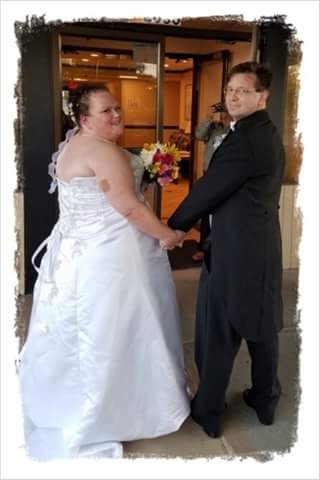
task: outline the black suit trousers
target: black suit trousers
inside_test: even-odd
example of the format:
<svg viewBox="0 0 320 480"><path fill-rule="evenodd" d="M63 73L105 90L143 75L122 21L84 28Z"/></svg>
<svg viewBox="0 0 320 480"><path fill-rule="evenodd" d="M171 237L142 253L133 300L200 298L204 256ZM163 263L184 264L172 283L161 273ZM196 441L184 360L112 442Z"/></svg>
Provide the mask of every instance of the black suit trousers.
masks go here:
<svg viewBox="0 0 320 480"><path fill-rule="evenodd" d="M225 316L221 302L208 301L210 275L204 264L199 285L195 339L195 359L199 375L199 384L197 393L192 402L192 413L199 423L210 428L210 425L214 418L223 414L225 407L225 396L233 366L235 358L241 345L242 338ZM257 405L266 406L271 400L280 395L280 385L277 377L278 361L278 334L270 340L257 342L246 341L251 359L251 373L252 387L250 393L250 397Z"/></svg>

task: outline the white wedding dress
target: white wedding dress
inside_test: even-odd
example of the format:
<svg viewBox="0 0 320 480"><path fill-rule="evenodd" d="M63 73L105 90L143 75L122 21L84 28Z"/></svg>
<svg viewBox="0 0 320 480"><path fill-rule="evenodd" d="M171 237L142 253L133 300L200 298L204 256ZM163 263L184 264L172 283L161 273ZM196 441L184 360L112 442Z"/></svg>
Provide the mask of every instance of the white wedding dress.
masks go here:
<svg viewBox="0 0 320 480"><path fill-rule="evenodd" d="M20 356L19 375L25 426L26 447L30 456L39 459L48 459L83 456L122 457L122 441L157 437L177 430L189 414L189 400L186 386L176 293L167 256L159 247L158 241L137 230L111 206L106 196L99 188L95 177L74 177L69 184L58 180L60 216L50 236L40 247L48 246L42 260L34 290L33 303L28 336ZM132 155L132 166L136 180L137 195L143 199L139 191L143 169L137 157Z"/></svg>

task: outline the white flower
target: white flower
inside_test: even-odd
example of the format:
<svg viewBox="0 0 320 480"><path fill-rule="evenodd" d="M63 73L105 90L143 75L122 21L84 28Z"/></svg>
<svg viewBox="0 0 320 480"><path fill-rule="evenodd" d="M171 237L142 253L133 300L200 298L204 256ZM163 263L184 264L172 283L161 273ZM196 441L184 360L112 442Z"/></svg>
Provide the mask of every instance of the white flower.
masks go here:
<svg viewBox="0 0 320 480"><path fill-rule="evenodd" d="M152 162L153 157L155 152L156 152L156 148L151 150L144 149L140 152L140 156L142 160L144 167L145 167L149 166Z"/></svg>
<svg viewBox="0 0 320 480"><path fill-rule="evenodd" d="M149 148L143 148L140 153L140 157L142 160L144 167L146 168L152 164L153 159L154 155L157 151L158 150L162 151L164 145L158 141L155 143L148 144ZM152 148L150 149L150 147L154 147Z"/></svg>

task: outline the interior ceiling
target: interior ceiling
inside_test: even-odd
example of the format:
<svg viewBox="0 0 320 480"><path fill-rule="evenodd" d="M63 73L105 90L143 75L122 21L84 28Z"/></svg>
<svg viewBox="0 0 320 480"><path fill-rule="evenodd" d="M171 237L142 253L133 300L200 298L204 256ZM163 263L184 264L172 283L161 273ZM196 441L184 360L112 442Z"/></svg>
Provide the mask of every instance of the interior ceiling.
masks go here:
<svg viewBox="0 0 320 480"><path fill-rule="evenodd" d="M115 55L119 58L108 58L104 55L94 54L92 55L99 55L93 57L87 52L80 51L76 54L62 56L62 73L64 82L79 82L84 81L97 82L107 82L113 79L125 76L127 77L145 79L154 79L156 76L156 68L154 64L138 64L130 59L122 58L122 55ZM169 73L176 73L186 71L192 69L193 60L180 60L176 64L176 60L165 58L165 71Z"/></svg>
<svg viewBox="0 0 320 480"><path fill-rule="evenodd" d="M86 51L79 48L78 50L70 52L67 49L62 52L61 57L61 62L64 67L89 67L112 69L121 69L119 70L128 69L136 69L137 65L137 62L133 60L133 56L129 53L115 52L106 53L102 52L98 49L90 51ZM171 58L165 57L165 70L179 72L183 72L193 68L193 62L191 58L182 59L178 58Z"/></svg>
<svg viewBox="0 0 320 480"><path fill-rule="evenodd" d="M72 81L107 81L120 75L137 75L141 78L152 77L148 72L148 68L145 64L156 64L157 60L157 46L147 47L136 42L119 41L106 39L89 38L85 37L62 36L61 43L61 62L62 66L63 80L67 82ZM173 73L185 72L193 68L193 62L192 58L171 58L165 57L165 71ZM145 57L139 61L139 48L145 51Z"/></svg>
<svg viewBox="0 0 320 480"><path fill-rule="evenodd" d="M146 47L146 45L138 42L121 41L83 36L74 36L62 35L61 42L61 61L63 69L63 81L70 81L76 78L80 78L84 81L101 80L105 81L123 74L137 75L141 78L148 75L148 68L144 69L143 65L156 64L157 60L157 50L155 46ZM229 45L236 43L219 40L198 38L165 37L165 53L171 57L165 56L165 71L169 73L183 73L193 68L192 54L207 54L219 50L228 49ZM212 16L204 18L184 18L176 28L182 27L195 29L218 30L240 32L252 32L252 25L238 20L218 20ZM145 59L139 62L137 52L139 48L148 49ZM132 23L139 23L139 19L134 19Z"/></svg>
<svg viewBox="0 0 320 480"><path fill-rule="evenodd" d="M165 38L165 47L166 53L174 53L178 52L193 53L210 53L218 48L221 49L227 48L230 43L234 44L234 42L211 39L187 38L171 37L169 36ZM99 51L106 49L132 50L134 46L140 46L139 42L120 41L107 39L95 38L87 36L71 36L63 35L61 40L62 46L62 50L67 50L69 45L71 47L77 47L80 51L80 47L95 49Z"/></svg>

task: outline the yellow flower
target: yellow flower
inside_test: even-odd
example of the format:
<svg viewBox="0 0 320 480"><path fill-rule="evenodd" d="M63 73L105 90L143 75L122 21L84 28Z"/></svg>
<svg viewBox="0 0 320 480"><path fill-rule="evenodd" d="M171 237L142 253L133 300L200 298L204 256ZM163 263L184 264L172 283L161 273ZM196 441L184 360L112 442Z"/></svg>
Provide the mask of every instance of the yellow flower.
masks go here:
<svg viewBox="0 0 320 480"><path fill-rule="evenodd" d="M154 147L154 145L153 144L145 143L144 142L143 148L146 150L151 151Z"/></svg>
<svg viewBox="0 0 320 480"><path fill-rule="evenodd" d="M171 176L173 179L177 179L179 175L179 169L181 169L177 166L173 166L172 168L172 172Z"/></svg>

